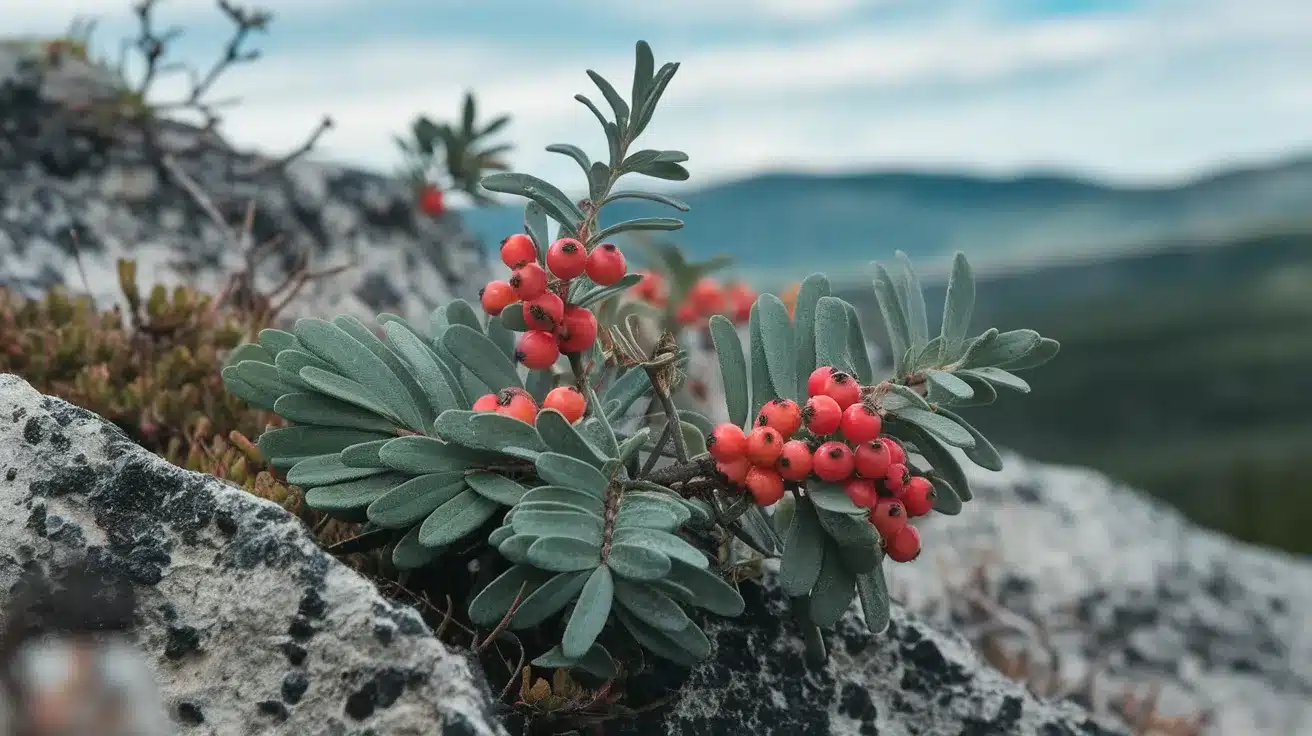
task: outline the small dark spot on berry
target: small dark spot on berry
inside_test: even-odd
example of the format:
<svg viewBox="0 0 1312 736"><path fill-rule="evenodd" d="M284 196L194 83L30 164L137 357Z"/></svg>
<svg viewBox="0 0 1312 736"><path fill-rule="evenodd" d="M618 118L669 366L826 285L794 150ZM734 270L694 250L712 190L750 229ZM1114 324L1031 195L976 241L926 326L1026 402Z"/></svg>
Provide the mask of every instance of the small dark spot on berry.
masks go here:
<svg viewBox="0 0 1312 736"><path fill-rule="evenodd" d="M481 299L484 295L486 291L486 287L483 287L479 289L478 294L479 298Z"/></svg>

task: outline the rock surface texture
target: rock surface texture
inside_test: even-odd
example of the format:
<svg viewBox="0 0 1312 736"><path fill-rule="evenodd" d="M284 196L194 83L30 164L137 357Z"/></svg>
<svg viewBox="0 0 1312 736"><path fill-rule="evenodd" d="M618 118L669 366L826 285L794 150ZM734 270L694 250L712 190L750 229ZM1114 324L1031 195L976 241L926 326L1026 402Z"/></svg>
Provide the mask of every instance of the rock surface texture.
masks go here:
<svg viewBox="0 0 1312 736"><path fill-rule="evenodd" d="M125 576L133 582L137 601L136 641L153 665L166 704L181 734L414 735L479 736L504 733L490 714L490 698L481 675L465 659L436 640L415 612L384 599L372 584L319 549L301 523L276 506L213 479L173 467L130 442L122 433L93 414L38 392L12 375L0 376L0 590L9 591L26 571L86 566Z"/></svg>
<svg viewBox="0 0 1312 736"><path fill-rule="evenodd" d="M35 297L57 283L82 291L82 277L73 254L75 244L92 291L102 305L119 300L114 261L121 257L137 259L141 285L188 283L217 294L229 274L243 266L243 248L234 246L250 204L255 204L252 243L280 239L257 270L260 289L267 293L295 266L298 254L308 253L311 271L356 264L338 275L307 284L288 314L327 317L344 313L370 319L382 310L417 319L453 297L474 298L486 279L485 249L463 229L458 213L448 212L435 220L418 213L405 182L300 158L283 167L277 160L236 152L215 134L179 124L161 125L152 150L137 128L94 111L107 109L108 81L93 68L72 58L53 66L36 47L0 43L0 283ZM307 119L307 138L315 121Z"/></svg>

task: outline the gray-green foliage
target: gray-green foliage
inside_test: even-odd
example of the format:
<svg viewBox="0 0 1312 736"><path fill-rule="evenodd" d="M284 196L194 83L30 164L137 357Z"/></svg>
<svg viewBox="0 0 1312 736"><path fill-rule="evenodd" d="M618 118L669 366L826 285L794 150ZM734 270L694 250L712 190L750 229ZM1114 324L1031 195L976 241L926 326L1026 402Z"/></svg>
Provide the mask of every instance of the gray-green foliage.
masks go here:
<svg viewBox="0 0 1312 736"><path fill-rule="evenodd" d="M776 396L805 402L807 377L818 367L829 366L854 376L871 390L866 400L882 410L885 434L897 439L924 464L911 463L914 474L927 476L936 489L935 511L956 515L972 496L964 471L950 448L959 448L969 460L987 469L1001 470L1002 458L986 438L950 407L992 403L999 387L1025 393L1030 386L1014 372L1037 367L1057 355L1059 344L1031 330L990 331L968 337L976 289L969 263L962 254L955 255L938 335L932 335L919 279L905 254L898 251L894 270L875 263L875 292L894 355L893 376L878 383L856 307L831 293L829 280L817 273L801 282L791 322L773 296L763 295L752 310L746 347L727 318L713 316L710 327L720 366L730 421L748 428L756 410ZM787 497L775 507L774 528L783 539L780 581L806 625L831 626L856 596L861 600L868 626L878 632L888 623L888 594L882 571L883 549L879 534L841 487L811 479L795 498ZM807 636L808 643L820 642L819 636Z"/></svg>

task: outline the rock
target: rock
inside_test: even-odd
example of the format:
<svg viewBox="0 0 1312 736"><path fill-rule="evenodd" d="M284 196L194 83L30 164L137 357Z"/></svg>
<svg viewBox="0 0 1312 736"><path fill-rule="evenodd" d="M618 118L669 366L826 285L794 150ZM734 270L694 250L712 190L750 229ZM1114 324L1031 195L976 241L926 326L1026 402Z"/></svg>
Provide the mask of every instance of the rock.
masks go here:
<svg viewBox="0 0 1312 736"><path fill-rule="evenodd" d="M491 697L477 668L435 639L416 612L383 598L371 583L318 548L305 527L279 507L212 478L178 469L132 444L119 430L91 413L39 393L14 375L0 376L0 588L3 607L24 572L84 567L130 580L136 596L137 624L133 637L152 666L164 700L181 734L440 734L467 736L505 733L491 714Z"/></svg>
<svg viewBox="0 0 1312 736"><path fill-rule="evenodd" d="M255 205L251 243L277 240L257 269L259 290L267 293L286 278L301 253L309 254L311 271L355 264L339 274L307 283L285 315L328 318L345 313L369 320L385 310L422 322L434 307L458 297L472 300L488 278L484 246L464 230L458 211L450 211L435 219L417 214L409 186L400 180L302 158L280 167L266 157L236 152L217 134L167 120L158 125L159 146L173 152L167 165L153 153L138 130L91 111L121 98L110 83L96 76L94 68L71 58L52 66L38 44L0 44L0 263L0 284L37 297L55 283L83 291L82 271L101 306L121 302L114 265L118 258L136 258L141 286L189 284L213 294L222 290L230 274L246 265L238 239L249 205Z"/></svg>
<svg viewBox="0 0 1312 736"><path fill-rule="evenodd" d="M975 499L957 517L931 516L923 527L926 552L913 564L892 566L888 577L894 595L914 610L949 618L955 627L973 626L949 590L981 562L997 603L1029 620L1047 622L1054 649L1061 654L1070 677L1079 678L1096 664L1101 691L1109 695L1127 687L1162 686L1161 712L1178 716L1211 709L1215 733L1282 736L1312 732L1312 560L1252 546L1191 524L1176 510L1090 470L1047 466L1008 454L1003 472L972 472Z"/></svg>
<svg viewBox="0 0 1312 736"><path fill-rule="evenodd" d="M784 594L768 579L764 586L745 585L741 588L748 605L743 618L709 623L706 628L715 649L709 661L692 671L673 707L625 725L625 732L709 736L715 734L836 734L844 736L897 736L1035 734L1041 736L1129 734L1113 722L1095 718L1076 704L1044 702L981 661L960 636L940 631L895 606L889 630L872 636L861 622L856 604L827 639L831 659L823 669L808 668ZM676 682L673 671L665 682Z"/></svg>

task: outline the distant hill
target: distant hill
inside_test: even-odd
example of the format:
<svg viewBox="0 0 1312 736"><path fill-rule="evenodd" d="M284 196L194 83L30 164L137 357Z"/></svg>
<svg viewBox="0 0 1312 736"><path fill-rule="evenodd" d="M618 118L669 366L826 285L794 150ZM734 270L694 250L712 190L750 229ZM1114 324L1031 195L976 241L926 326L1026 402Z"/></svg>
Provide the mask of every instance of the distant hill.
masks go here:
<svg viewBox="0 0 1312 736"><path fill-rule="evenodd" d="M672 238L696 257L731 253L746 276L762 282L794 277L799 271L818 269L835 274L872 259L887 259L895 249L906 250L919 265L943 261L955 250L965 251L979 267L1072 257L1095 258L1166 241L1224 239L1305 217L1312 208L1312 159L1307 157L1269 166L1228 171L1172 187L1118 187L1050 174L1009 178L905 172L835 175L771 174L707 188L674 193L688 202L693 210L683 216L688 225ZM521 227L522 206L467 211L466 220L473 231L493 243ZM659 205L622 202L608 207L605 222L671 212Z"/></svg>

